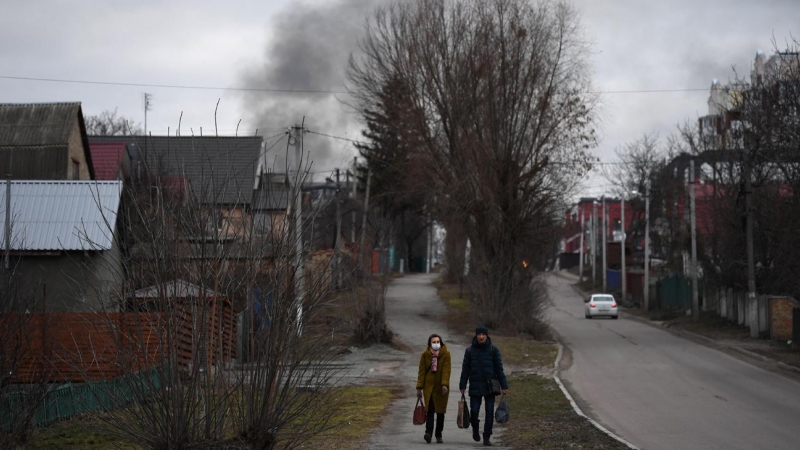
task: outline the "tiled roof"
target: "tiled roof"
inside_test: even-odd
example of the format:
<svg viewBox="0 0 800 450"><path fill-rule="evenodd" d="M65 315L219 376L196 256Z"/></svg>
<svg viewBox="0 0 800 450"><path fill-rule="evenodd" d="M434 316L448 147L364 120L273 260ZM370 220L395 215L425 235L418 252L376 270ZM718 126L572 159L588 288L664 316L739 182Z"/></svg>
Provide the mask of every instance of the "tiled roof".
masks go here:
<svg viewBox="0 0 800 450"><path fill-rule="evenodd" d="M41 147L66 145L76 117L80 111L80 103L43 103L41 104L0 104L0 147L36 146Z"/></svg>
<svg viewBox="0 0 800 450"><path fill-rule="evenodd" d="M92 161L94 168L95 176L97 180L115 180L119 177L121 159L125 151L125 144L120 142L114 142L110 143L98 142L93 142L89 144L92 157Z"/></svg>
<svg viewBox="0 0 800 450"><path fill-rule="evenodd" d="M122 181L11 181L11 207L10 211L11 233L11 246L12 250L35 251L72 250L106 250L111 249L122 189ZM0 248L5 248L6 182L0 182Z"/></svg>
<svg viewBox="0 0 800 450"><path fill-rule="evenodd" d="M137 172L137 164L152 177L175 177L189 179L193 194L204 203L211 203L219 205L249 205L252 200L252 194L255 182L255 172L263 140L261 136L249 137L208 137L127 136L123 137L90 137L90 142L119 142L127 144L133 171Z"/></svg>

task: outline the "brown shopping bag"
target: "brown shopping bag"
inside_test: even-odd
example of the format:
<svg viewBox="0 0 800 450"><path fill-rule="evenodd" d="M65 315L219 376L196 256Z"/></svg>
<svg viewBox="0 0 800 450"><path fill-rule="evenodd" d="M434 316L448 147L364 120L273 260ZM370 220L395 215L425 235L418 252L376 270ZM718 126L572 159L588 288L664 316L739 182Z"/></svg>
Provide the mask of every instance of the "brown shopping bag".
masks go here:
<svg viewBox="0 0 800 450"><path fill-rule="evenodd" d="M425 424L426 420L426 411L421 398L417 398L417 402L413 414L413 425L420 425Z"/></svg>
<svg viewBox="0 0 800 450"><path fill-rule="evenodd" d="M469 407L464 395L462 394L461 398L458 402L457 420L457 424L458 428L466 429L470 429L470 416Z"/></svg>

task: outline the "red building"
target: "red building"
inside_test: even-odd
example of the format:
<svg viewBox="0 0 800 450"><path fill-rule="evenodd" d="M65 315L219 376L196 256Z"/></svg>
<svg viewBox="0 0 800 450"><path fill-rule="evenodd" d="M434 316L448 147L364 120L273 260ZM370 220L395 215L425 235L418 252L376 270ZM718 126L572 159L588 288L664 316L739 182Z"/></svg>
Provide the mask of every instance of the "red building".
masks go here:
<svg viewBox="0 0 800 450"><path fill-rule="evenodd" d="M621 200L614 198L607 199L588 197L583 197L567 211L565 234L564 253L582 253L586 255L591 251L592 231L596 230L596 245L601 246L604 234L608 242L619 241L622 233L621 218ZM630 202L625 201L625 217L626 229L629 229L634 214ZM581 231L582 225L584 232L583 252L580 251ZM595 209L597 224L595 228L592 224ZM608 220L604 221L603 205L605 205L605 210ZM580 223L583 216L583 225Z"/></svg>

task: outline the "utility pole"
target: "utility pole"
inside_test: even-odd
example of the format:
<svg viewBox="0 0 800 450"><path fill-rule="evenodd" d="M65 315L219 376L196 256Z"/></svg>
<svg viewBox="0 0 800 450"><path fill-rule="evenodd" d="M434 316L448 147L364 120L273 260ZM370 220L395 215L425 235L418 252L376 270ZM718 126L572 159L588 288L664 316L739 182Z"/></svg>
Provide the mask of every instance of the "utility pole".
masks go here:
<svg viewBox="0 0 800 450"><path fill-rule="evenodd" d="M294 235L295 241L295 288L297 315L298 334L300 334L302 325L304 293L303 292L303 247L302 224L302 181L301 170L303 146L303 130L302 126L295 125L293 128L294 134L295 159L294 170L294 192L293 192L295 203L295 231Z"/></svg>
<svg viewBox="0 0 800 450"><path fill-rule="evenodd" d="M5 198L6 203L5 220L5 245L4 266L7 271L10 267L10 257L11 235L11 223L10 219L11 201L11 174L7 174Z"/></svg>
<svg viewBox="0 0 800 450"><path fill-rule="evenodd" d="M364 209L362 219L362 224L359 248L359 251L362 257L358 258L363 270L364 266L363 263L363 259L370 256L365 252L364 248L367 217L369 209L370 183L371 185L371 169L368 165L368 173L366 185L366 189L364 203Z"/></svg>
<svg viewBox="0 0 800 450"><path fill-rule="evenodd" d="M430 273L431 265L431 228L432 226L430 213L428 211L427 218L427 231L426 236L427 234L426 255L426 269L425 273L428 274Z"/></svg>
<svg viewBox="0 0 800 450"><path fill-rule="evenodd" d="M696 237L696 222L695 199L695 170L694 159L690 160L689 186L690 192L690 223L691 245L691 266L692 288L692 315L693 321L699 321L699 303L697 281L697 260Z"/></svg>
<svg viewBox="0 0 800 450"><path fill-rule="evenodd" d="M579 202L579 208L578 208L581 220L580 248L579 251L579 280L582 288L583 281L584 253L584 246L585 224L585 213Z"/></svg>
<svg viewBox="0 0 800 450"><path fill-rule="evenodd" d="M649 312L649 266L650 246L649 233L650 225L649 221L650 189L649 180L646 185L645 198L645 237L644 260L644 287L643 291L644 308L645 312Z"/></svg>
<svg viewBox="0 0 800 450"><path fill-rule="evenodd" d="M592 270L592 289L594 289L596 285L596 278L597 274L596 268L597 256L597 233L598 229L597 222L597 201L593 199L592 206L593 206L592 229L592 237L591 241L592 245L592 260L591 264Z"/></svg>
<svg viewBox="0 0 800 450"><path fill-rule="evenodd" d="M357 192L357 179L356 175L357 171L357 157L354 157L353 166L353 173L352 196L353 202L357 201L356 200ZM357 211L355 207L353 207L353 211L351 217L351 242L354 243L356 242L356 217Z"/></svg>
<svg viewBox="0 0 800 450"><path fill-rule="evenodd" d="M626 295L627 291L626 280L626 251L625 247L626 243L625 220L624 209L625 211L625 194L623 191L621 198L621 240L620 244L621 252L621 278L622 300L623 303L626 302Z"/></svg>
<svg viewBox="0 0 800 450"><path fill-rule="evenodd" d="M747 254L748 276L748 304L750 323L750 336L754 338L758 338L758 310L756 294L754 251L752 196L751 165L749 159L745 159L745 194L746 216L746 238Z"/></svg>
<svg viewBox="0 0 800 450"><path fill-rule="evenodd" d="M608 221L608 217L606 204L604 194L601 199L602 205L601 209L602 217L601 223L602 229L602 270L603 288L603 292L607 292L607 243Z"/></svg>
<svg viewBox="0 0 800 450"><path fill-rule="evenodd" d="M334 244L335 266L336 273L335 286L338 289L342 287L342 283L341 279L342 275L341 266L341 255L340 251L341 243L341 228L340 199L340 171L338 167L336 170L336 196L335 200L336 212L336 235Z"/></svg>

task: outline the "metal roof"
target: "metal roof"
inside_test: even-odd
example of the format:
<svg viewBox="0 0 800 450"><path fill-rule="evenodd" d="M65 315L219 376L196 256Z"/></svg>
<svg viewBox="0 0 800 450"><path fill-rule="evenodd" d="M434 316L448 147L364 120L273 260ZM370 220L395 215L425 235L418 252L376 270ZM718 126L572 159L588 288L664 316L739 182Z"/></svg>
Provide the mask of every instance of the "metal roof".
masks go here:
<svg viewBox="0 0 800 450"><path fill-rule="evenodd" d="M260 156L263 139L261 136L244 137L158 136L133 136L101 137L89 137L90 143L104 143L121 142L127 144L133 165L139 164L153 177L185 178L189 180L194 194L204 204L228 205L250 205L252 198L257 162Z"/></svg>
<svg viewBox="0 0 800 450"><path fill-rule="evenodd" d="M28 251L79 250L108 250L112 247L114 229L120 204L122 181L11 181L11 206L9 219L11 223L11 250ZM6 182L0 181L0 248L5 248Z"/></svg>

